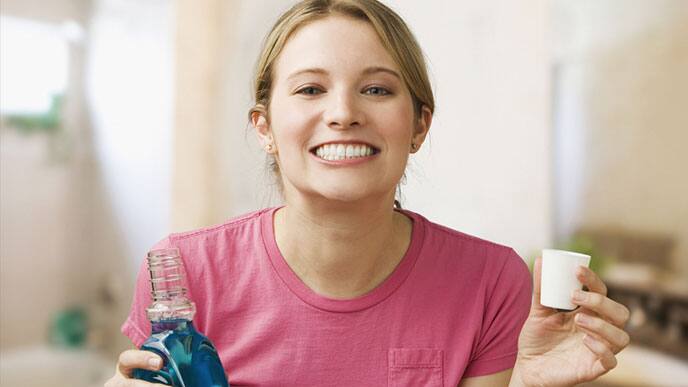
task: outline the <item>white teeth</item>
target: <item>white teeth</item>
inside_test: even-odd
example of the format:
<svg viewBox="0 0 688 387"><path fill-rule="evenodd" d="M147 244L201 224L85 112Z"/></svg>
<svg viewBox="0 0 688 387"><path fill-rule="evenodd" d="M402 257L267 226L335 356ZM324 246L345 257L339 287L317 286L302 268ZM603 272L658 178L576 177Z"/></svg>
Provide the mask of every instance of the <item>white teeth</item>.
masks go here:
<svg viewBox="0 0 688 387"><path fill-rule="evenodd" d="M374 151L370 146L359 144L327 144L316 148L315 154L319 157L326 160L341 160L368 156L372 155Z"/></svg>

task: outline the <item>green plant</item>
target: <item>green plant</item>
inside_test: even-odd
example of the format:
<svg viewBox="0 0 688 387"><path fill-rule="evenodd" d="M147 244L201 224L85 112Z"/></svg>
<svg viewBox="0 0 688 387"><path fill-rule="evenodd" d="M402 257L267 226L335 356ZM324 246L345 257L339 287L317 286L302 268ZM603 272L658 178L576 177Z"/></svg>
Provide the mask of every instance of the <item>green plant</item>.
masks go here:
<svg viewBox="0 0 688 387"><path fill-rule="evenodd" d="M614 258L602 254L591 239L583 235L576 235L568 241L564 243L556 245L555 248L558 249L585 254L591 256L589 268L593 271L602 277L604 272L608 267ZM535 258L541 256L541 251L531 254L527 261L528 266L532 274Z"/></svg>
<svg viewBox="0 0 688 387"><path fill-rule="evenodd" d="M61 127L61 114L63 99L63 95L53 95L50 108L46 111L42 113L26 114L10 114L5 116L4 119L8 127L14 128L20 132L24 133L41 132L48 132L53 133L58 131Z"/></svg>

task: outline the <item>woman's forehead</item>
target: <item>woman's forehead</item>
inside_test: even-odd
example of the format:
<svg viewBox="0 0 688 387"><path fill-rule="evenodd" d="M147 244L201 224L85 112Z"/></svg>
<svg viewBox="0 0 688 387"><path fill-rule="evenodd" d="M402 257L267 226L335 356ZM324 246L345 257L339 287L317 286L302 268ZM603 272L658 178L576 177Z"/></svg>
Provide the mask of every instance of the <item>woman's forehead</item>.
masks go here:
<svg viewBox="0 0 688 387"><path fill-rule="evenodd" d="M391 75L400 73L399 67L387 51L373 27L367 22L343 16L331 16L310 23L296 30L288 40L276 61L275 71L276 81L285 81L299 74L309 73L308 69L314 69L321 73L348 73L364 75L374 69L388 69Z"/></svg>

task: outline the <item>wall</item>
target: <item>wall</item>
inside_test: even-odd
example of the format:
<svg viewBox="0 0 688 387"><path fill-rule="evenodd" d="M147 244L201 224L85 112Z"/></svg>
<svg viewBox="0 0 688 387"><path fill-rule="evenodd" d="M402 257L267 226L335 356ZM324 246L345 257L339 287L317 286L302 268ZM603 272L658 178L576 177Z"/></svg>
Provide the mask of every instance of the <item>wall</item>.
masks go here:
<svg viewBox="0 0 688 387"><path fill-rule="evenodd" d="M5 0L0 3L0 11L1 13L18 17L31 19L49 23L60 23L69 19L82 19L86 14L91 2L90 0L54 0L47 2L40 0Z"/></svg>
<svg viewBox="0 0 688 387"><path fill-rule="evenodd" d="M104 340L111 342L110 347L130 347L129 340L119 333L119 327L128 314L133 292L134 278L148 249L170 232L173 107L174 95L174 55L175 3L167 0L153 0L142 2L123 0L96 0L93 5L90 21L90 39L86 77L90 117L92 121L95 183L92 245L102 264L98 268L112 298L109 315L105 317L108 334Z"/></svg>
<svg viewBox="0 0 688 387"><path fill-rule="evenodd" d="M47 137L31 138L20 135L11 129L3 129L0 135L1 174L0 197L1 228L0 251L1 260L0 301L2 308L2 320L0 324L0 345L5 349L23 344L30 344L45 341L49 318L67 302L68 298L66 283L69 277L64 263L70 252L68 244L70 229L79 220L69 214L68 199L70 192L70 171L59 166L51 166L47 156Z"/></svg>
<svg viewBox="0 0 688 387"><path fill-rule="evenodd" d="M83 234L89 227L85 217L91 204L90 185L83 180L87 170L85 160L89 157L82 138L86 131L84 127L83 84L81 73L84 64L83 45L78 41L69 45L69 87L66 91L63 126L59 134L52 136L45 133L22 135L12 128L3 127L0 133L0 219L0 310L2 314L0 325L0 346L5 350L17 347L43 343L48 337L50 322L57 312L67 307L84 304L93 300L93 281L78 271L85 253ZM70 0L53 1L46 5L36 1L18 1L10 0L1 2L0 12L4 15L30 19L55 26L67 21L73 21L83 25L89 10L88 1Z"/></svg>
<svg viewBox="0 0 688 387"><path fill-rule="evenodd" d="M131 344L117 331L129 310L134 276L148 248L169 232L173 83L174 2L166 0L145 1L113 0L44 2L8 0L2 2L2 13L59 24L67 19L75 19L86 29L85 41L71 53L70 83L65 111L65 135L59 139L67 149L66 159L60 162L50 162L47 140L41 136L21 137L9 129L2 132L2 220L1 343L3 349L44 343L55 312L72 305L86 306L94 330L91 344L114 351Z"/></svg>
<svg viewBox="0 0 688 387"><path fill-rule="evenodd" d="M405 190L409 207L425 214L432 219L460 230L512 246L523 256L533 257L537 251L550 245L551 213L551 149L549 88L548 3L544 1L481 1L429 2L418 8L416 1L399 1L389 2L404 16L415 32L428 58L436 92L437 110L431 133L430 144L409 167L409 184Z"/></svg>
<svg viewBox="0 0 688 387"><path fill-rule="evenodd" d="M223 14L226 26L232 26L223 30L223 62L222 85L219 96L221 108L219 116L219 132L214 147L219 165L216 183L215 207L218 212L215 220L219 222L229 216L234 216L281 202L275 187L270 187L271 179L266 167L267 160L256 139L253 128L249 125L247 116L252 103L252 78L262 40L280 14L288 9L295 2L282 0L271 0L267 1L236 1L231 10Z"/></svg>
<svg viewBox="0 0 688 387"><path fill-rule="evenodd" d="M562 194L557 203L557 234L564 237L580 227L610 228L673 236L677 243L673 258L674 267L688 277L688 180L686 174L688 155L683 148L688 144L688 114L685 109L688 94L688 3L682 0L632 1L609 0L604 2L589 0L576 2L555 1L556 35L557 39L556 60L558 70L556 119L560 148L565 156L558 161L557 171L560 177L556 190Z"/></svg>

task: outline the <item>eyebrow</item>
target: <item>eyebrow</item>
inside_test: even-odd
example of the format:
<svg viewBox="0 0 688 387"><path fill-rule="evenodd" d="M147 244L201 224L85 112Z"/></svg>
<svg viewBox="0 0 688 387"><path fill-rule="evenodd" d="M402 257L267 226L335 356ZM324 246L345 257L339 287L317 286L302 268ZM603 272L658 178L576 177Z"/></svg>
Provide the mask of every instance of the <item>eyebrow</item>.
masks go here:
<svg viewBox="0 0 688 387"><path fill-rule="evenodd" d="M401 80L400 75L395 71L386 67L378 66L372 66L374 67L369 67L363 70L362 74L368 75L380 72L387 73ZM325 69L319 68L308 68L299 70L291 74L287 79L288 80L296 77L296 76L308 73L315 74L322 74L326 75L329 74Z"/></svg>

